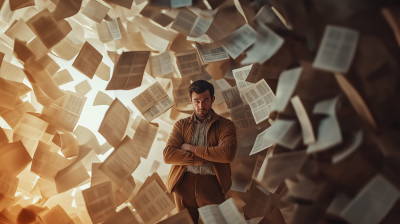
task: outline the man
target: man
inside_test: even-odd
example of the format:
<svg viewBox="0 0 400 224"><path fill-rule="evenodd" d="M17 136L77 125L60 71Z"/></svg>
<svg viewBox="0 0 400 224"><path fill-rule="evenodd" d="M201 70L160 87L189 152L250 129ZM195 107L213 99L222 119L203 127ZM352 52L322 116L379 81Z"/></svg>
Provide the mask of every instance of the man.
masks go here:
<svg viewBox="0 0 400 224"><path fill-rule="evenodd" d="M173 192L175 199L175 203L179 211L187 208L195 224L197 224L199 216L198 208L210 204L219 204L225 201L225 195L232 185L230 163L234 159L237 145L236 132L235 126L233 122L216 114L211 107L215 99L214 92L214 88L212 84L203 80L199 80L192 83L189 88L192 104L195 112L189 117L178 121L174 126L167 143L166 147L163 152L164 162L172 165L166 184L169 192Z"/></svg>

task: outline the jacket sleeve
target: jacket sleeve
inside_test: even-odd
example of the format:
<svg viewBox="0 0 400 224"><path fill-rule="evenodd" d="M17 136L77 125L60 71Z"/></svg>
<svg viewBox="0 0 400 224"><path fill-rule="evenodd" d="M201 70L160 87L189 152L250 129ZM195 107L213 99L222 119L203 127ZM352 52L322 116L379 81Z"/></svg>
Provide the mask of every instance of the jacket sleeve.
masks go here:
<svg viewBox="0 0 400 224"><path fill-rule="evenodd" d="M221 126L220 132L221 131L219 139L224 141L224 146L213 146L209 147L205 146L196 146L195 153L198 156L208 161L216 162L221 163L228 163L232 162L235 156L237 145L236 130L235 126L233 122L229 120L225 120Z"/></svg>
<svg viewBox="0 0 400 224"><path fill-rule="evenodd" d="M184 145L183 132L183 124L184 120L179 120L181 121L176 122L171 133L166 145L165 149L163 151L163 156L164 162L168 164L179 165L203 165L205 160L197 156L193 153L180 149L183 143Z"/></svg>

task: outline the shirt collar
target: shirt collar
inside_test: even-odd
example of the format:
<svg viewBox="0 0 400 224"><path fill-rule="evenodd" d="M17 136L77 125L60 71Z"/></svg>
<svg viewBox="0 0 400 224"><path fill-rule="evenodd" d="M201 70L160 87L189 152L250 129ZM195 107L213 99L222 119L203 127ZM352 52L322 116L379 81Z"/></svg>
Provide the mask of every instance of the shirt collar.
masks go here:
<svg viewBox="0 0 400 224"><path fill-rule="evenodd" d="M202 122L207 122L211 121L212 113L211 114ZM194 118L194 122L199 122L200 123L198 120L196 115L194 113L193 120Z"/></svg>
<svg viewBox="0 0 400 224"><path fill-rule="evenodd" d="M212 118L210 122L211 123L212 123L216 120L220 118L220 116L216 113L215 112L212 108L211 111L212 109ZM195 122L194 118L196 117L195 112L193 112L191 116L189 118L189 122L191 123Z"/></svg>

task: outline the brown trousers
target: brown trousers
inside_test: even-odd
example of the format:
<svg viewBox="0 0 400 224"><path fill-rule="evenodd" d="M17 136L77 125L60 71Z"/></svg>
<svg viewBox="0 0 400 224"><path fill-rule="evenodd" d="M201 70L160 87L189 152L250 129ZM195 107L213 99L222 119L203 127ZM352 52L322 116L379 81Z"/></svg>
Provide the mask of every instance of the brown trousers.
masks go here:
<svg viewBox="0 0 400 224"><path fill-rule="evenodd" d="M196 174L189 172L185 171L184 175L180 181L175 187L173 191L176 206L179 212L180 211L186 208L191 216L194 223L198 224L199 215L198 208L204 206L212 204L220 204L225 201L225 196L222 191L221 187L216 176L214 175L206 175Z"/></svg>

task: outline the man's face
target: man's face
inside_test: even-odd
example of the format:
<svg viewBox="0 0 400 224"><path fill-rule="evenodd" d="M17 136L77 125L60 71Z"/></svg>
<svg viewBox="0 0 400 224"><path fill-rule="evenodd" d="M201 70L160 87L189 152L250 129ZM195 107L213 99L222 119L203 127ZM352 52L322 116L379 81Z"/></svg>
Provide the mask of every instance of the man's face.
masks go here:
<svg viewBox="0 0 400 224"><path fill-rule="evenodd" d="M209 90L204 91L206 92L200 93L192 92L191 101L192 104L196 114L198 118L205 118L209 116L211 112L211 106L215 99L215 96L211 97Z"/></svg>

